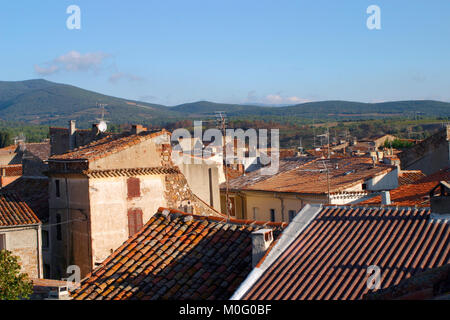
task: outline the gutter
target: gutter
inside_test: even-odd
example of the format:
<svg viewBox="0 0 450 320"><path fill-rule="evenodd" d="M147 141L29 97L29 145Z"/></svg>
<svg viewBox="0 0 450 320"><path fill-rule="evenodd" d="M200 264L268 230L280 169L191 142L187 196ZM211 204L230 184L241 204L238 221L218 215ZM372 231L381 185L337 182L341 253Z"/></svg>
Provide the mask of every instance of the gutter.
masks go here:
<svg viewBox="0 0 450 320"><path fill-rule="evenodd" d="M307 204L296 216L294 219L286 228L271 250L266 253L266 254L240 285L229 300L241 300L244 296L252 287L264 273L285 251L291 243L295 241L302 232L314 219L323 207L321 204L317 205L313 205Z"/></svg>

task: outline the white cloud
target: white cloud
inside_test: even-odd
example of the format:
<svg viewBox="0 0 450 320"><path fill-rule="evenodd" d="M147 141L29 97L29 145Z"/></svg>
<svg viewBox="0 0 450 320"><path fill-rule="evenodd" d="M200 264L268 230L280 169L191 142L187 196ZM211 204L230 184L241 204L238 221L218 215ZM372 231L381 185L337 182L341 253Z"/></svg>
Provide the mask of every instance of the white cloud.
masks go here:
<svg viewBox="0 0 450 320"><path fill-rule="evenodd" d="M295 96L286 97L281 95L282 94L270 94L265 97L264 101L267 103L274 104L296 104L303 103L311 101L310 100L302 98Z"/></svg>
<svg viewBox="0 0 450 320"><path fill-rule="evenodd" d="M48 75L56 73L62 70L69 71L98 71L105 59L109 57L109 55L105 53L100 52L83 54L79 52L75 51L71 51L54 59L48 62L44 63L44 66L34 65L35 72L41 75Z"/></svg>

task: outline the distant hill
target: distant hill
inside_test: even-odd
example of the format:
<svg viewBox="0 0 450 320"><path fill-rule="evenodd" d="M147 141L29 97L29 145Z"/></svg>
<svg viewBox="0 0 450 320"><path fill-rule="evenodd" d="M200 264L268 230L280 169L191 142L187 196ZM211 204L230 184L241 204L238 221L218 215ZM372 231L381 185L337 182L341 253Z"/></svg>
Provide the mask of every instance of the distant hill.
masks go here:
<svg viewBox="0 0 450 320"><path fill-rule="evenodd" d="M56 83L40 79L14 82L0 81L0 120L11 121L18 121L35 124L66 125L68 120L75 119L81 124L90 124L101 115L96 103L107 103L105 118L110 121L116 123L132 122L162 124L172 121L189 118L194 119L211 118L215 111L225 111L229 117L242 117L257 116L269 118L274 117L293 117L342 120L347 119L362 119L399 116L406 117L412 117L417 113L423 116L438 117L450 117L450 103L435 101L406 101L375 103L366 103L343 101L327 101L304 103L290 106L278 107L216 103L205 101L187 103L172 107L125 99L109 96L69 85Z"/></svg>
<svg viewBox="0 0 450 320"><path fill-rule="evenodd" d="M38 124L66 124L68 120L75 119L81 122L91 122L100 116L100 111L95 103L106 103L106 117L113 122L139 121L152 120L172 115L171 110L164 106L108 96L69 85L55 83L39 79L16 82L0 81L0 119L8 121L21 121Z"/></svg>

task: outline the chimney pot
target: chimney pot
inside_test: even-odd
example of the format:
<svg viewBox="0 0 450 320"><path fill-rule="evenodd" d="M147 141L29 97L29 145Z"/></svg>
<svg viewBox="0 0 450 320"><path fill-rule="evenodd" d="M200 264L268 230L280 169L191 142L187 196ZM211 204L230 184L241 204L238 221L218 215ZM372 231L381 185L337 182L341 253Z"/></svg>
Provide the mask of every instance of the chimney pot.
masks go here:
<svg viewBox="0 0 450 320"><path fill-rule="evenodd" d="M390 192L388 191L382 191L381 196L382 204L385 205L390 205L391 203Z"/></svg>
<svg viewBox="0 0 450 320"><path fill-rule="evenodd" d="M138 134L144 131L146 131L146 128L141 125L135 124L133 125L132 126L131 133L134 134Z"/></svg>
<svg viewBox="0 0 450 320"><path fill-rule="evenodd" d="M255 267L264 255L269 247L273 240L273 233L272 229L261 229L251 233L252 241L252 267Z"/></svg>

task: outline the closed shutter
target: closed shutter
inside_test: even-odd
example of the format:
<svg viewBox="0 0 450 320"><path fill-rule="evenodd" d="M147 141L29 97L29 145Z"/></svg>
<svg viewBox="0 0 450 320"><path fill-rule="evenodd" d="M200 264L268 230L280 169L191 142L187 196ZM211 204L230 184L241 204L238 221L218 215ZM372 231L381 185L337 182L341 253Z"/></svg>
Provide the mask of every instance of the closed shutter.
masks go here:
<svg viewBox="0 0 450 320"><path fill-rule="evenodd" d="M143 226L143 213L141 209L139 208L135 208L137 209L129 209L128 212L128 219L129 235L130 237L137 233Z"/></svg>
<svg viewBox="0 0 450 320"><path fill-rule="evenodd" d="M0 234L0 250L6 250L6 238L5 234Z"/></svg>

